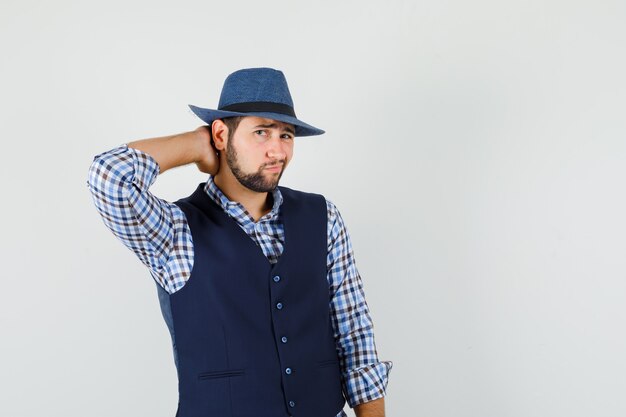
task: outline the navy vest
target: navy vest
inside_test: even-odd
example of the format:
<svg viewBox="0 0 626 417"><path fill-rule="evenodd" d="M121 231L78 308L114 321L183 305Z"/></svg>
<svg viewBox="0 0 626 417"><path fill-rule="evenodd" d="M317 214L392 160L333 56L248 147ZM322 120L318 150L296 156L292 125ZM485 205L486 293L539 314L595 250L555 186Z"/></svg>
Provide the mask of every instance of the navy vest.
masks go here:
<svg viewBox="0 0 626 417"><path fill-rule="evenodd" d="M190 278L180 290L170 295L157 285L162 312L171 334L179 385L178 417L334 417L344 406L338 358L329 309L330 302L327 275L327 211L324 196L279 187L283 197L281 208L285 233L284 250L277 263L272 265L259 247L205 192L201 183L192 195L176 202L186 216L192 235L194 251L194 264Z"/></svg>

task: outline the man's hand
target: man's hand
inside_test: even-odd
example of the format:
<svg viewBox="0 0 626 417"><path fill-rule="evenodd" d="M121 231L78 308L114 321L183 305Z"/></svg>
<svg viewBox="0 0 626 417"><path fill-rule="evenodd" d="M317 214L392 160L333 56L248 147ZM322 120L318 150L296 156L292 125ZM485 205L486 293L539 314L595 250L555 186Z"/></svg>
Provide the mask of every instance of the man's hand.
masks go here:
<svg viewBox="0 0 626 417"><path fill-rule="evenodd" d="M217 151L214 146L211 137L211 126L205 125L197 128L194 132L202 139L199 140L208 144L208 148L203 158L196 162L198 169L202 172L210 174L215 177L219 170L219 158L217 154Z"/></svg>

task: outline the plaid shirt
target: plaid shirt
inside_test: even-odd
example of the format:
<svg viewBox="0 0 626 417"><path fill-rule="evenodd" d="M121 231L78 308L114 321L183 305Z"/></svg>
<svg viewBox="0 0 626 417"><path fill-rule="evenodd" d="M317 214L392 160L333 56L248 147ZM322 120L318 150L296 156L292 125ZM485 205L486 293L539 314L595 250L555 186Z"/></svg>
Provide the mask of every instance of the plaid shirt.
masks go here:
<svg viewBox="0 0 626 417"><path fill-rule="evenodd" d="M123 145L95 157L89 171L87 184L92 194L93 200L105 224L149 269L152 276L158 284L171 294L182 288L191 274L194 253L190 229L179 206L156 197L148 191L159 173L159 166L153 158L144 152ZM351 241L341 215L333 203L327 200L328 242L327 267L332 321L342 372L342 386L350 407L385 396L389 372L393 362L379 360L374 341L373 325L365 298L361 278L356 267ZM273 209L256 222L240 203L229 200L214 183L213 178L209 176L204 190L258 245L271 263L275 263L283 252L284 232L280 207L283 199L278 187L273 190ZM336 417L346 416L342 410Z"/></svg>

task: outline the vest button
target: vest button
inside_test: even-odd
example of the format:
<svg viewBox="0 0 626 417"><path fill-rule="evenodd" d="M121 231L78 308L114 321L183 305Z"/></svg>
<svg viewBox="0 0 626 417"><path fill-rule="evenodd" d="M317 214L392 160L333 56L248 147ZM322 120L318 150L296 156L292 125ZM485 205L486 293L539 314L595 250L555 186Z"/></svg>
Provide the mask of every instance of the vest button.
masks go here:
<svg viewBox="0 0 626 417"><path fill-rule="evenodd" d="M285 373L289 375L292 373L292 369L288 367L288 368L285 369Z"/></svg>
<svg viewBox="0 0 626 417"><path fill-rule="evenodd" d="M276 308L279 309L279 310L283 308L283 304L279 302L276 304Z"/></svg>
<svg viewBox="0 0 626 417"><path fill-rule="evenodd" d="M273 277L273 281L275 282L279 282L281 278L279 278L281 277L277 275Z"/></svg>
<svg viewBox="0 0 626 417"><path fill-rule="evenodd" d="M282 343L287 343L288 340L286 336L283 336L281 339Z"/></svg>
<svg viewBox="0 0 626 417"><path fill-rule="evenodd" d="M291 407L295 407L295 402L293 401L289 401L289 406Z"/></svg>

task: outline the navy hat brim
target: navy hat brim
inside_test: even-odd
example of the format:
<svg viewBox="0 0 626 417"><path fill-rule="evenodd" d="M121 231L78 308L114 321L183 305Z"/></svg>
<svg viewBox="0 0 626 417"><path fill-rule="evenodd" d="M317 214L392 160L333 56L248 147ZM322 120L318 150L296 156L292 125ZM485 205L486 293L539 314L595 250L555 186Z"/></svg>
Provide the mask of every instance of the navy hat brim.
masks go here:
<svg viewBox="0 0 626 417"><path fill-rule="evenodd" d="M269 112L238 112L208 109L199 107L189 104L189 107L195 115L209 125L211 125L214 120L228 117L247 116L254 116L272 119L275 120L294 125L295 131L295 136L312 136L324 134L324 130L317 128L299 120L295 117L279 113Z"/></svg>

